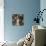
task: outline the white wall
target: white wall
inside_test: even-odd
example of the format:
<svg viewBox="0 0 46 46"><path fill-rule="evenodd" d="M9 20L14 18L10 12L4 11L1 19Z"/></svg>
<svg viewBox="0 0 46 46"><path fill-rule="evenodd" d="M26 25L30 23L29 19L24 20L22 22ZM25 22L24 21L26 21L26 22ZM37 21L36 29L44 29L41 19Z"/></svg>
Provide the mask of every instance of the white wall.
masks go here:
<svg viewBox="0 0 46 46"><path fill-rule="evenodd" d="M40 7L41 11L44 9L46 9L46 0L40 0ZM42 18L43 16L43 23L41 20L40 23L41 25L46 26L46 11L44 11L43 14Z"/></svg>
<svg viewBox="0 0 46 46"><path fill-rule="evenodd" d="M4 0L0 0L0 42L4 41L4 7L3 9L4 5Z"/></svg>

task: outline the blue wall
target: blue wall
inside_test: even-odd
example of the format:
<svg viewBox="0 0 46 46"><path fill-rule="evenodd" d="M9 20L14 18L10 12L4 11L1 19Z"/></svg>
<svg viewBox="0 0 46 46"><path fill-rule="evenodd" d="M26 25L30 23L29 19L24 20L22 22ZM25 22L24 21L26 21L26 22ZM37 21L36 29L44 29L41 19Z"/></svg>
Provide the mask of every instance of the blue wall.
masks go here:
<svg viewBox="0 0 46 46"><path fill-rule="evenodd" d="M5 17L4 15L5 19L4 18L5 22L4 25L5 23L4 27L5 25L5 40L12 41L17 41L21 38L23 37L31 30L32 26L32 21L35 16L36 18L36 16L35 12L39 10L37 9L40 9L40 0L6 0L5 2L5 6L4 13ZM14 14L15 13L23 13L24 15L24 26L13 26L12 23L12 14Z"/></svg>

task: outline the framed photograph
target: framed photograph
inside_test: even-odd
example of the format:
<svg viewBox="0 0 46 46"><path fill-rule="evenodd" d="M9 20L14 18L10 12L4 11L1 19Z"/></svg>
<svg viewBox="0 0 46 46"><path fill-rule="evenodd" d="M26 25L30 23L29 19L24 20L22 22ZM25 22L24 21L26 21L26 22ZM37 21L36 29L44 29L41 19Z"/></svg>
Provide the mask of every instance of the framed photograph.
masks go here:
<svg viewBox="0 0 46 46"><path fill-rule="evenodd" d="M12 17L12 25L21 26L25 25L24 24L24 14L13 14Z"/></svg>

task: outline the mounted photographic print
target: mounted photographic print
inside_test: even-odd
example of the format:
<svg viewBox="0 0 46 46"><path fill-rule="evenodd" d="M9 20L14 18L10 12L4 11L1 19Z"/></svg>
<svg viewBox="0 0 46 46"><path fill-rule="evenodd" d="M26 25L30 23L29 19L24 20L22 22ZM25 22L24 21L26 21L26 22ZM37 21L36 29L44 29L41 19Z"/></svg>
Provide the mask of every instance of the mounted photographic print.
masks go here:
<svg viewBox="0 0 46 46"><path fill-rule="evenodd" d="M24 14L13 14L12 17L12 25L21 26L25 25L24 24Z"/></svg>

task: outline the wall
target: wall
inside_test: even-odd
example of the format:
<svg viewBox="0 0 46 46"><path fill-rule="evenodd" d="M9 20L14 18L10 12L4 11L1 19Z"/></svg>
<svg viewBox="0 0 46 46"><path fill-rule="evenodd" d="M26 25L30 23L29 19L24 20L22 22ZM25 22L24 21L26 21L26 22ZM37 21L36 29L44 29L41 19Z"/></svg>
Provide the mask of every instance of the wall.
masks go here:
<svg viewBox="0 0 46 46"><path fill-rule="evenodd" d="M43 23L41 20L40 25L41 25L46 27L46 10L43 12L42 18L43 16ZM40 7L41 11L44 9L46 9L46 4L46 0L41 0L40 3Z"/></svg>
<svg viewBox="0 0 46 46"><path fill-rule="evenodd" d="M4 2L3 1L5 0L0 0L0 42L4 41L4 10L3 5L4 7Z"/></svg>
<svg viewBox="0 0 46 46"><path fill-rule="evenodd" d="M38 12L40 8L40 0L7 0L3 1L5 2L4 6L5 5L4 9L5 7L4 12L4 23L5 21L4 25L5 29L4 30L5 40L10 41L17 41L21 38L25 36L30 30L31 32L32 25L32 21L34 17L36 17L35 11L36 12ZM14 14L15 13L23 13L24 15L24 26L13 26L12 23L12 14Z"/></svg>

